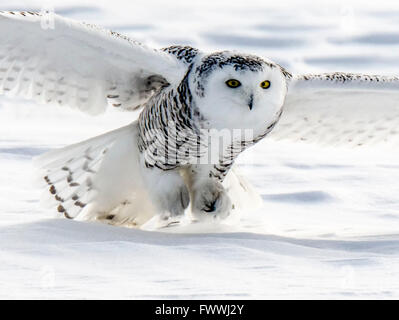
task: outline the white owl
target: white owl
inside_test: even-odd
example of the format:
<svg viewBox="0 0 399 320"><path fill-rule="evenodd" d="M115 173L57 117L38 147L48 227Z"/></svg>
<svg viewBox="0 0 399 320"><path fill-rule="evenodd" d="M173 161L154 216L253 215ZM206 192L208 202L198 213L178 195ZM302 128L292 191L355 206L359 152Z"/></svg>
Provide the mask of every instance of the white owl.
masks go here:
<svg viewBox="0 0 399 320"><path fill-rule="evenodd" d="M72 107L93 115L103 113L107 107L129 110L142 109L139 117L127 126L80 143L41 156L37 161L44 173L43 177L59 212L70 218L98 220L114 224L141 225L156 215L168 220L181 217L185 212L195 219L224 218L242 205L244 198L257 199L249 184L232 170L237 155L270 133L270 138L359 145L379 141L397 142L399 111L399 78L343 73L311 75L294 75L270 60L251 55L225 51L208 54L191 47L174 46L159 50L153 50L117 33L54 15L54 28L42 29L40 14L29 12L0 12L0 92L8 95L25 97L43 103Z"/></svg>

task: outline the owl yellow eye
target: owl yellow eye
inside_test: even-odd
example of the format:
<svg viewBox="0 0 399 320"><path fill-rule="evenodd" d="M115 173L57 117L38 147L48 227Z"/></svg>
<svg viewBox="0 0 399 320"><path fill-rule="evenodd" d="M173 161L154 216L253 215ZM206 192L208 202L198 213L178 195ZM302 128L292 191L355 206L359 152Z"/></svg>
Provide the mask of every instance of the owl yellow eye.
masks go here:
<svg viewBox="0 0 399 320"><path fill-rule="evenodd" d="M260 86L264 89L268 89L269 88L271 84L270 81L266 80L262 82L261 82Z"/></svg>
<svg viewBox="0 0 399 320"><path fill-rule="evenodd" d="M232 79L228 80L225 82L228 87L232 88L236 88L240 86L241 86L241 85L240 81L239 81L235 79Z"/></svg>

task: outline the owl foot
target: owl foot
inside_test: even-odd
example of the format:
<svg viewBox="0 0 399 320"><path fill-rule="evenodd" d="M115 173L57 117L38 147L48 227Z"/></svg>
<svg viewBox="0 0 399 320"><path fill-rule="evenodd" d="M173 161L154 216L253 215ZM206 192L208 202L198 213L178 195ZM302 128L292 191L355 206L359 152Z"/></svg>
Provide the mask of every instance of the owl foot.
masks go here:
<svg viewBox="0 0 399 320"><path fill-rule="evenodd" d="M218 182L213 181L209 181L205 183L197 186L193 192L193 196L192 211L195 218L201 220L209 218L226 218L230 213L232 206L231 201L222 185Z"/></svg>
<svg viewBox="0 0 399 320"><path fill-rule="evenodd" d="M165 221L165 222L169 221L173 221L184 215L185 209L189 206L190 199L188 190L186 186L182 186L164 194L161 201L163 209L163 213L161 215L161 219Z"/></svg>
<svg viewBox="0 0 399 320"><path fill-rule="evenodd" d="M189 191L185 185L184 185L179 188L173 192L172 192L167 195L168 211L172 217L175 217L183 215L185 210L188 206L190 201Z"/></svg>

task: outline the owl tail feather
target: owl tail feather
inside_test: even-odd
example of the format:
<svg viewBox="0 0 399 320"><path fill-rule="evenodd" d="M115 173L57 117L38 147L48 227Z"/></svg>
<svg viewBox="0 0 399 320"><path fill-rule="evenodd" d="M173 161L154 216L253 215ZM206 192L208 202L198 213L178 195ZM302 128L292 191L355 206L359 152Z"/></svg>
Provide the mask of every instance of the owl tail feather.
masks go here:
<svg viewBox="0 0 399 320"><path fill-rule="evenodd" d="M58 212L71 219L78 218L93 220L103 219L112 224L136 224L140 220L147 220L148 207L145 211L141 204L137 216L130 214L125 216L121 209L132 203L132 197L139 192L142 192L139 161L139 154L137 148L137 122L132 124L82 142L49 152L36 158L33 163L39 168L42 182L47 185L48 191L44 200L45 204L56 207ZM148 218L153 217L151 212Z"/></svg>

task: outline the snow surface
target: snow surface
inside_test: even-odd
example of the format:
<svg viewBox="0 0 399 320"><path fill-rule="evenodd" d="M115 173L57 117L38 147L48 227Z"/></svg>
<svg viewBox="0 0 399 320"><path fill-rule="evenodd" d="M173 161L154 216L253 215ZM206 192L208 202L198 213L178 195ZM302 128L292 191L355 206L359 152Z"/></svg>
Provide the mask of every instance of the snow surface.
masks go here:
<svg viewBox="0 0 399 320"><path fill-rule="evenodd" d="M0 298L74 298L185 299L336 298L399 298L399 152L376 146L358 149L328 148L301 144L275 143L265 140L242 156L240 169L262 194L263 206L260 210L245 213L240 224L199 225L195 224L152 231L137 230L63 219L38 204L42 191L34 183L34 169L31 163L32 157L52 149L85 139L132 122L132 113L112 113L95 119L69 110L53 109L24 101L0 97ZM98 0L16 1L11 6L1 2L0 10L40 10L44 4L53 5L58 13L73 18L99 24L123 33L154 47L176 44L188 44L207 50L236 49L266 56L295 72L348 71L399 75L399 4L394 1L379 1L368 4L363 1L321 1L313 8L310 1L280 1L276 4L266 1L146 1Z"/></svg>

